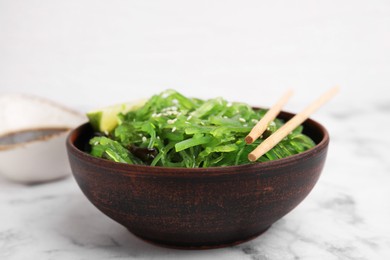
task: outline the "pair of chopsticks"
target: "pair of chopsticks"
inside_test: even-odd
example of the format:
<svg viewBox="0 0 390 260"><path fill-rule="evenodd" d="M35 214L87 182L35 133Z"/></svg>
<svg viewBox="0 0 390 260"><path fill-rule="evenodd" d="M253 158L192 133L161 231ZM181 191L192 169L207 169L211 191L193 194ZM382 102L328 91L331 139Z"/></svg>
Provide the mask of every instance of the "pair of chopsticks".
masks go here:
<svg viewBox="0 0 390 260"><path fill-rule="evenodd" d="M316 111L323 105L339 92L339 87L335 87L330 89L309 105L299 113L293 117L275 132L265 140L255 149L248 155L248 159L253 162L255 161L270 150L280 142L284 138L289 134L297 127L305 121L312 114ZM270 122L272 122L280 112L282 108L287 102L292 95L292 90L288 90L278 101L277 103L270 108L264 116L253 128L250 133L246 136L245 141L247 144L251 144L261 136L267 128Z"/></svg>

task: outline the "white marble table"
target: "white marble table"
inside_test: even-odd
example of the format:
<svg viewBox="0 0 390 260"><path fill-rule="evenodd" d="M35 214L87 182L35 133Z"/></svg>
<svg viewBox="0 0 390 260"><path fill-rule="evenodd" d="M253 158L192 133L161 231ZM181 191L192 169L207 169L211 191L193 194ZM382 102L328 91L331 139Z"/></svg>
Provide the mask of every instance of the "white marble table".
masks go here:
<svg viewBox="0 0 390 260"><path fill-rule="evenodd" d="M12 183L0 178L0 260L39 259L268 259L274 260L305 259L390 259L390 163L389 158L390 136L390 1L379 0L313 1L207 1L116 1L48 1L0 1L0 92L21 92L44 96L83 111L95 107L148 96L168 88L174 88L188 95L200 97L213 97L222 95L227 99L244 101L254 105L269 106L288 87L293 87L297 93L285 109L296 113L315 96L337 83L342 87L341 95L312 117L327 126L331 136L328 158L322 176L313 191L296 209L276 223L263 235L249 242L229 248L200 251L183 251L157 247L141 241L97 210L85 198L72 177L55 182L32 186Z"/></svg>
<svg viewBox="0 0 390 260"><path fill-rule="evenodd" d="M200 251L184 251L157 247L143 242L131 234L127 230L104 215L91 205L83 195L72 177L52 183L30 186L15 184L0 178L0 259L176 259L284 259L388 259L390 255L390 226L388 222L390 215L390 182L388 154L389 137L384 144L383 138L388 132L388 127L380 129L378 122L389 118L389 105L390 103L378 103L370 110L360 111L357 106L322 115L323 119L333 131L327 163L318 184L301 205L276 223L265 233L252 241L230 248ZM361 122L374 119L371 125L361 125ZM360 115L352 113L350 109L358 111Z"/></svg>

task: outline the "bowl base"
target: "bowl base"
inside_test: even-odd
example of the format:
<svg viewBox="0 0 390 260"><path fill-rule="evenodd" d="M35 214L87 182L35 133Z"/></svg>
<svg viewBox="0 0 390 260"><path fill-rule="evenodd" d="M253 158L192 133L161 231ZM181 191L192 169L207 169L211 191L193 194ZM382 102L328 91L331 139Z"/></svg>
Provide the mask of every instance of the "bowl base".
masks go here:
<svg viewBox="0 0 390 260"><path fill-rule="evenodd" d="M234 246L237 245L244 243L256 238L261 235L268 230L271 226L269 226L254 235L248 237L241 240L237 240L229 242L216 243L194 244L196 245L187 244L183 244L167 243L163 241L146 238L134 233L133 232L129 230L130 232L142 240L151 244L162 247L167 248L179 249L184 250L202 250L215 249Z"/></svg>

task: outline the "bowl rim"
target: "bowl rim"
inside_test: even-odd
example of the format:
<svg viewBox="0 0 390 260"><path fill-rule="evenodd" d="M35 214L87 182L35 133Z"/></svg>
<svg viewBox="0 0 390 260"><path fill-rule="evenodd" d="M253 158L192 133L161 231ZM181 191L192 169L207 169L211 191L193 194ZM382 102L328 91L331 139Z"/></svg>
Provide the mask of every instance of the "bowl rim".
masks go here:
<svg viewBox="0 0 390 260"><path fill-rule="evenodd" d="M135 176L149 175L158 176L190 176L198 177L225 175L242 174L242 170L265 169L284 167L292 164L298 160L304 160L325 149L329 143L329 133L323 125L312 119L308 118L303 124L310 124L323 134L323 139L312 148L303 152L280 159L264 162L257 162L238 165L201 168L170 167L160 166L138 165L117 162L95 157L81 150L74 145L74 141L80 136L81 130L89 125L89 121L73 129L68 135L66 142L68 152L84 161L97 165L101 168L111 169L107 173L107 174L115 168L115 174L119 174ZM286 111L281 111L280 115L282 114L289 117L293 116L296 114Z"/></svg>
<svg viewBox="0 0 390 260"><path fill-rule="evenodd" d="M7 151L27 146L38 143L42 143L58 137L66 136L73 128L70 124L48 124L44 123L40 125L28 126L12 129L1 133L0 138L17 133L21 132L38 130L45 129L64 129L62 131L48 135L43 136L29 141L12 144L0 144L0 151ZM83 114L58 102L48 99L47 98L26 93L10 92L0 93L0 100L5 99L20 98L29 102L36 102L45 104L59 109L67 113L75 116L79 116L80 118L84 118Z"/></svg>
<svg viewBox="0 0 390 260"><path fill-rule="evenodd" d="M43 143L50 140L64 136L71 132L72 128L68 127L54 126L43 126L41 127L36 127L19 129L7 132L0 134L0 139L5 137L9 135L12 135L18 133L32 131L36 131L49 129L53 129L60 130L56 133L54 133L38 137L28 141L16 143L14 144L0 144L0 151L4 151L11 150L24 147L30 145L39 143Z"/></svg>

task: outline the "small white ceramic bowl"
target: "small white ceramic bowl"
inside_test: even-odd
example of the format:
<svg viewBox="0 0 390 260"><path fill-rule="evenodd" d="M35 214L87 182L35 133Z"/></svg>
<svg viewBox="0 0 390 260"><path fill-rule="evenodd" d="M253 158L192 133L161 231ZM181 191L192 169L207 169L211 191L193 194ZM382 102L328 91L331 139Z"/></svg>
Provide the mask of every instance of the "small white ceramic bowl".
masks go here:
<svg viewBox="0 0 390 260"><path fill-rule="evenodd" d="M18 182L25 183L35 183L51 181L65 177L71 173L68 162L65 147L65 139L70 130L87 119L81 114L48 100L32 96L17 94L2 94L0 100L0 174L8 179Z"/></svg>

